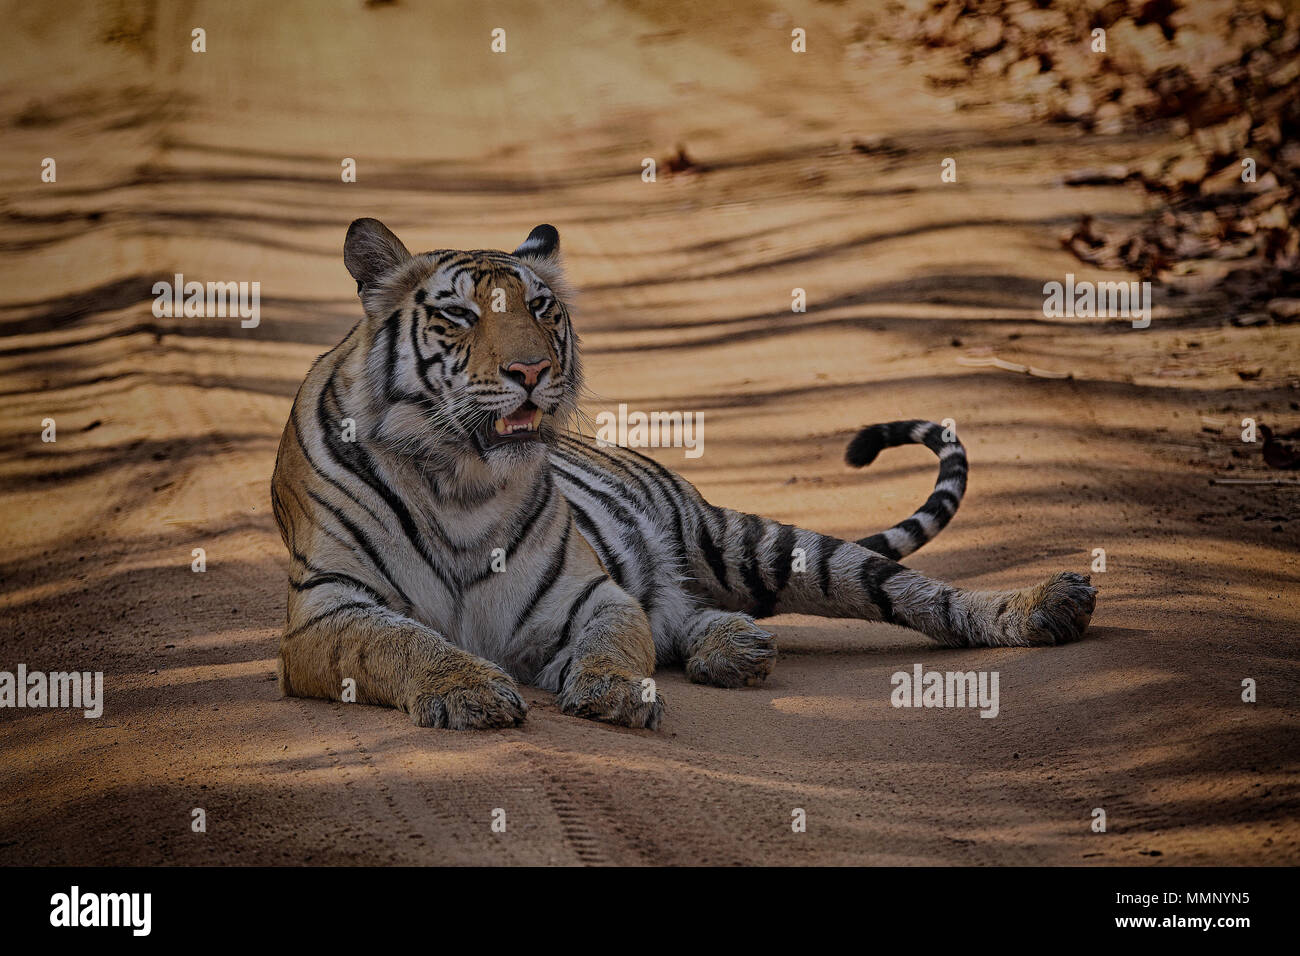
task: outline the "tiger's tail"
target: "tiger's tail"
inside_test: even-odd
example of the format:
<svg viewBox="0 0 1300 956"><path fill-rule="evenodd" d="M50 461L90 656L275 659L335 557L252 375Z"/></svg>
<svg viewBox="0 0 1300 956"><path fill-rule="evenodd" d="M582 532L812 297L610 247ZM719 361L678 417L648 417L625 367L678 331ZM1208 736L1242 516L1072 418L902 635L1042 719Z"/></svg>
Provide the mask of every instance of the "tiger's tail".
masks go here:
<svg viewBox="0 0 1300 956"><path fill-rule="evenodd" d="M914 552L936 536L949 522L958 509L966 487L968 466L964 448L953 432L936 423L920 420L906 420L871 425L863 428L847 446L845 460L849 465L859 468L870 464L883 449L908 444L923 444L938 456L940 465L934 489L923 505L909 517L884 531L858 540L857 545L893 560L898 560Z"/></svg>
<svg viewBox="0 0 1300 956"><path fill-rule="evenodd" d="M947 646L1022 646L1058 643L1080 637L1091 618L1096 592L1085 576L1068 571L1057 574L1033 587L1010 591L972 591L934 580L897 562L939 533L956 511L965 489L967 466L964 450L951 430L927 421L903 421L870 426L861 430L845 451L849 464L860 467L871 462L882 448L923 443L940 458L939 478L926 503L910 517L882 533L852 542L762 517L708 504L683 480L645 458L680 493L679 534L690 589L715 609L743 613L757 619L788 613L881 621L912 628Z"/></svg>

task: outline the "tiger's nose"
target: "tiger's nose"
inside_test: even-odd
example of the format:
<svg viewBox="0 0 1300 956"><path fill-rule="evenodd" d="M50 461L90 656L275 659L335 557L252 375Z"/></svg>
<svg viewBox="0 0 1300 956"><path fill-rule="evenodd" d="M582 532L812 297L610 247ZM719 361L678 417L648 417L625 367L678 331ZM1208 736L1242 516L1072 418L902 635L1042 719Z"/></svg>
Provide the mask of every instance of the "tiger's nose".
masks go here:
<svg viewBox="0 0 1300 956"><path fill-rule="evenodd" d="M542 372L551 367L551 361L544 359L527 362L514 362L507 366L503 370L506 376L528 387L535 386Z"/></svg>

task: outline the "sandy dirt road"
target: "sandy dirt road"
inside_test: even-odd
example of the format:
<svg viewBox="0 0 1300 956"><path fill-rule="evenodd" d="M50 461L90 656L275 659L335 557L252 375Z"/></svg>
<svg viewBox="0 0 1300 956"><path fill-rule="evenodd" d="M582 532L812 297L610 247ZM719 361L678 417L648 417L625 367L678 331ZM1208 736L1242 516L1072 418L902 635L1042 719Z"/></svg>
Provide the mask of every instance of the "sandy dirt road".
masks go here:
<svg viewBox="0 0 1300 956"><path fill-rule="evenodd" d="M1295 419L1300 386L1300 326L1237 328L1163 298L1149 330L1116 320L1043 318L1041 284L1069 272L1099 278L1060 249L1056 236L1082 212L1141 213L1140 198L1121 188L1063 189L1061 171L1124 157L1142 143L1012 123L995 108L956 111L898 51L861 43L850 8L827 4L486 4L451 16L414 4L69 4L62 15L11 2L4 13L0 227L1 670L103 670L108 701L98 721L65 710L0 710L0 863L677 864L1275 864L1300 862L1297 486L1211 484L1212 477L1276 478L1238 438L1241 418ZM575 285L595 410L616 406L704 412L705 455L656 450L715 502L853 538L910 514L932 485L936 463L924 449L897 449L862 473L842 465L843 446L858 425L898 418L955 419L971 458L971 488L954 523L908 564L966 587L1014 587L1107 557L1088 639L1060 649L949 651L889 625L789 617L771 620L782 655L767 685L731 692L692 685L675 669L657 675L670 710L660 732L623 731L559 715L550 694L529 690L530 717L520 729L476 734L418 730L398 711L280 698L273 675L287 568L267 497L277 441L305 369L361 316L340 252L349 220L380 217L413 247L512 247L539 221L559 226ZM932 670L997 670L1001 713L891 708L890 675L919 663ZM172 277L261 282L261 320L153 317L151 286ZM642 158L666 159L682 143L703 169L642 182ZM991 355L1073 376L1044 380L958 362ZM809 29L809 53L789 52L793 24ZM942 158L957 158L959 182L940 184ZM492 28L507 29L507 54L489 53ZM42 158L57 158L57 184L39 181ZM791 313L791 289L807 290L808 312ZM207 30L207 53L190 52L192 28ZM42 419L57 420L57 443L41 442ZM506 809L507 833L490 831L492 809ZM807 810L807 833L791 832L792 809ZM342 159L356 159L358 182L341 182ZM1241 702L1243 679L1257 681L1258 703ZM190 831L195 807L207 811L207 833ZM1107 811L1107 833L1090 831L1096 807ZM191 572L192 549L202 547L208 570ZM864 152L844 144L888 137Z"/></svg>

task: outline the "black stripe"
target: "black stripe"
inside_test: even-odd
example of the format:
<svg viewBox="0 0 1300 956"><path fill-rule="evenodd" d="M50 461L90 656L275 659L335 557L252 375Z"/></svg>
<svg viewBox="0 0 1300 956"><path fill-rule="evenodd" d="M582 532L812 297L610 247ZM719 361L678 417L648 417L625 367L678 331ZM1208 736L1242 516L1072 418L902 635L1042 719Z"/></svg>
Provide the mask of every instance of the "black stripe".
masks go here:
<svg viewBox="0 0 1300 956"><path fill-rule="evenodd" d="M944 587L941 591L941 602L938 606L940 615L945 629L952 633L955 629L952 624L951 611L951 604L952 594L951 590Z"/></svg>
<svg viewBox="0 0 1300 956"><path fill-rule="evenodd" d="M407 539L429 568L448 591L455 593L452 581L437 564L405 503L375 472L369 454L356 443L344 442L334 434L325 405L327 394L333 397L335 385L334 373L330 374L326 389L322 393L317 409L318 421L327 450L338 465L350 471L365 483L383 499L398 520ZM452 546L433 517L428 519L444 545L451 550L459 550ZM342 414L342 409L335 398L336 409Z"/></svg>
<svg viewBox="0 0 1300 956"><path fill-rule="evenodd" d="M858 541L857 544L865 549L876 553L892 560L899 560L902 556L899 551L890 545L884 533L879 533Z"/></svg>
<svg viewBox="0 0 1300 956"><path fill-rule="evenodd" d="M615 582L623 588L626 575L624 568L592 519L578 504L570 500L568 503L575 520L580 526L579 530L592 544Z"/></svg>
<svg viewBox="0 0 1300 956"><path fill-rule="evenodd" d="M535 585L532 594L522 607L515 620L512 633L517 635L520 629L533 613L537 605L549 592L559 578L561 570L566 559L571 526L566 524L559 544L542 578Z"/></svg>
<svg viewBox="0 0 1300 956"><path fill-rule="evenodd" d="M309 488L308 494L311 499L331 514L347 531L378 572L400 597L409 608L413 603L397 584L373 543L364 532L345 515L342 510L327 502Z"/></svg>
<svg viewBox="0 0 1300 956"><path fill-rule="evenodd" d="M642 530L640 516L612 495L585 482L553 460L552 464L563 480L570 481L607 508L619 526L619 541L636 561L639 577L645 579L652 562L645 535ZM594 476L582 469L585 462L578 463L572 462L561 454L561 459L578 469L579 473L589 478L600 479L599 475ZM620 586L628 587L620 580ZM648 586L653 582L643 581Z"/></svg>
<svg viewBox="0 0 1300 956"><path fill-rule="evenodd" d="M560 639L556 647L552 658L566 647L571 639L573 623L583 606L597 587L609 578L605 575L599 575L588 581L579 595L570 605L566 614L565 624L562 630Z"/></svg>
<svg viewBox="0 0 1300 956"><path fill-rule="evenodd" d="M678 475L660 464L655 460L632 449L622 449L629 460L634 459L648 470L648 477L657 477L662 484L663 493L673 501L673 509L679 547L678 559L680 563L692 565L687 556L691 545L686 539L684 516L689 509L698 527L696 544L704 547L711 569L725 592L730 590L727 580L726 566L713 542L703 511L707 509L717 512L716 508L703 501L696 489Z"/></svg>
<svg viewBox="0 0 1300 956"><path fill-rule="evenodd" d="M427 371L432 364L441 360L440 355L426 360L422 355L419 346L417 311L412 309L410 341L414 359L416 363L421 386L427 391L433 392L427 381ZM426 312L426 321L431 317L432 307L426 305L424 308Z"/></svg>
<svg viewBox="0 0 1300 956"><path fill-rule="evenodd" d="M956 511L959 503L957 497L947 490L937 490L932 493L917 513L927 515L945 524Z"/></svg>
<svg viewBox="0 0 1300 956"><path fill-rule="evenodd" d="M594 453L592 448L568 440L575 448L562 450L556 447L552 450L552 465L562 478L580 488L612 512L610 516L620 524L619 541L631 553L637 565L639 593L635 594L647 615L653 610L656 584L652 571L654 564L642 526L644 516L605 491L584 481L560 463L569 466L585 477L595 480L615 481L608 473L602 471L591 461L580 456L585 452ZM618 564L617 557L610 551L609 562L618 566L611 572L619 585L631 593L632 587L622 566ZM575 518L591 524L593 518L569 497L570 506L575 509ZM591 528L601 543L597 550L603 560L608 547L600 537L599 528ZM645 506L653 509L654 501L646 501Z"/></svg>
<svg viewBox="0 0 1300 956"><path fill-rule="evenodd" d="M290 585L296 591L300 592L329 584L342 584L363 591L377 602L381 604L385 603L385 598L377 591L356 578L341 572L317 572L300 582L290 580Z"/></svg>
<svg viewBox="0 0 1300 956"><path fill-rule="evenodd" d="M558 436L562 445L569 449L575 457L581 455L602 459L610 469L617 470L621 475L637 485L644 492L643 503L648 505L654 503L654 497L649 488L638 474L627 464L597 446L593 446L577 441L569 436L562 434ZM566 455L566 460L571 460Z"/></svg>
<svg viewBox="0 0 1300 956"><path fill-rule="evenodd" d="M968 474L968 467L966 459L960 455L953 455L940 459L937 483L957 478L960 487L964 489Z"/></svg>
<svg viewBox="0 0 1300 956"><path fill-rule="evenodd" d="M783 524L769 554L771 562L769 569L774 580L773 591L779 597L786 587L793 571L793 551L796 538L796 527Z"/></svg>
<svg viewBox="0 0 1300 956"><path fill-rule="evenodd" d="M657 509L660 513L667 512L672 518L676 547L671 550L678 569L687 567L685 533L682 517L682 510L685 506L675 493L676 488L665 484L654 474L638 465L631 459L636 456L619 457L598 447L591 446L562 435L561 439L568 445L574 448L575 454L584 454L610 462L612 467L619 468L646 491L645 506L653 512Z"/></svg>
<svg viewBox="0 0 1300 956"><path fill-rule="evenodd" d="M378 524L382 527L384 523L379 515L345 486L322 468L315 462L302 439L295 417L291 416L290 421L293 427L294 436L305 459L311 469L323 480L348 498L371 517Z"/></svg>
<svg viewBox="0 0 1300 956"><path fill-rule="evenodd" d="M397 395L398 391L394 382L394 375L398 365L398 361L396 348L401 314L401 310L397 309L390 315L385 325L388 338L388 346L387 350L388 360L385 372L385 394L389 401L393 401Z"/></svg>
<svg viewBox="0 0 1300 956"><path fill-rule="evenodd" d="M290 550L292 558L302 564L309 576L301 582L294 581L291 574L290 585L300 592L331 581L352 586L362 590L373 597L379 604L390 606L394 603L389 596L383 595L367 583L352 575L326 569L312 562L308 557L297 550L296 546L291 546ZM313 526L348 550L354 550L354 545L343 539L322 523ZM408 611L410 607L402 607L403 614Z"/></svg>
<svg viewBox="0 0 1300 956"><path fill-rule="evenodd" d="M524 544L541 514L548 509L554 498L554 489L552 475L548 470L543 476L542 483L545 489L542 494L536 495L533 505L521 524L516 529L514 535L504 548L505 557L508 562L517 549ZM489 562L481 572L469 578L461 580L462 586L466 591L480 584L494 573ZM459 599L465 598L462 593ZM543 528L550 526L548 522Z"/></svg>
<svg viewBox="0 0 1300 956"><path fill-rule="evenodd" d="M930 422L928 427L921 437L920 442L938 455L947 447L956 447L959 453L964 453L959 441L945 441L943 437L944 429L940 424Z"/></svg>
<svg viewBox="0 0 1300 956"><path fill-rule="evenodd" d="M698 531L698 542L719 585L726 591L732 590L727 580L727 568L722 553L713 540L710 529L702 513L697 513Z"/></svg>
<svg viewBox="0 0 1300 956"><path fill-rule="evenodd" d="M506 549L507 557L511 555L515 549L523 544L538 519L554 500L554 487L552 474L548 470L544 475L543 480L544 490L538 497L538 503L525 518L517 530L515 537L508 545Z"/></svg>
<svg viewBox="0 0 1300 956"><path fill-rule="evenodd" d="M743 518L746 528L743 549L738 559L744 581L750 593L752 601L750 613L756 617L766 617L772 614L777 595L767 584L760 573L761 559L758 548L766 530L763 519L755 515L747 514ZM747 555L750 560L742 562Z"/></svg>
<svg viewBox="0 0 1300 956"><path fill-rule="evenodd" d="M315 527L333 541L337 543L346 551L351 552L356 550L357 546L355 541L348 541L326 525L322 523L313 523ZM394 601L390 598L385 598L382 602L385 606L394 607L402 613L409 615L411 607L410 602L401 593L390 579L388 583L393 586L401 600ZM320 572L324 569L317 568L304 561L310 571ZM380 574L384 576L381 569Z"/></svg>
<svg viewBox="0 0 1300 956"><path fill-rule="evenodd" d="M275 519L283 537L289 541L291 546L293 537L291 525L288 520L288 515L279 496L275 483L273 482L270 489L273 512Z"/></svg>
<svg viewBox="0 0 1300 956"><path fill-rule="evenodd" d="M860 579L861 587L878 610L882 621L895 624L895 620L892 602L883 587L885 582L903 570L902 566L889 562L883 562L874 558L867 558L863 563L860 570Z"/></svg>
<svg viewBox="0 0 1300 956"><path fill-rule="evenodd" d="M929 539L925 529L915 517L910 517L894 526L894 530L901 531L909 535L911 539L918 547L926 543Z"/></svg>
<svg viewBox="0 0 1300 956"><path fill-rule="evenodd" d="M592 486L567 469L556 464L557 469L564 478L577 486L604 505L611 512L615 513L620 521L636 524L636 517L632 511L610 493ZM587 478L595 477L582 470L586 462L573 460L563 453L557 450L558 457Z"/></svg>
<svg viewBox="0 0 1300 956"><path fill-rule="evenodd" d="M289 640L322 621L347 610L359 608L374 608L374 605L366 602L350 602L337 605L317 615L282 636L282 640Z"/></svg>
<svg viewBox="0 0 1300 956"><path fill-rule="evenodd" d="M834 555L845 541L825 535L819 535L819 556L818 579L823 594L829 597L831 584L830 563Z"/></svg>
<svg viewBox="0 0 1300 956"><path fill-rule="evenodd" d="M923 424L922 420L906 420L888 423L884 428L886 447L896 447L900 445L915 443L910 434L917 425Z"/></svg>

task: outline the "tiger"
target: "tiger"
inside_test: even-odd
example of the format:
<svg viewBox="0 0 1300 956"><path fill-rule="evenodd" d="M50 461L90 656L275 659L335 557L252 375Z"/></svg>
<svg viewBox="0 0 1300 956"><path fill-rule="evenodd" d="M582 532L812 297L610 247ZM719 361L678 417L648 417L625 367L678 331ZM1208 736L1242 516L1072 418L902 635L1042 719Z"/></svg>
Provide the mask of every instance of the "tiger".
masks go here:
<svg viewBox="0 0 1300 956"><path fill-rule="evenodd" d="M651 678L657 666L682 665L690 682L728 688L762 683L778 657L774 637L756 621L786 612L892 623L951 647L1052 645L1080 638L1091 620L1097 592L1086 575L1065 571L1024 590L975 592L929 578L899 563L949 524L966 490L967 457L956 435L929 421L899 421L862 427L846 447L848 465L866 467L885 448L921 443L937 455L939 476L928 499L911 516L885 531L852 542L709 503L686 479L632 448L596 441L576 428L585 377L556 228L539 224L513 252L441 250L415 255L380 221L364 217L349 225L343 262L356 284L363 315L338 345L315 361L296 396L279 447L271 484L273 514L290 557L286 625L280 637L277 673L283 695L379 705L403 710L418 727L469 729L515 727L527 717L521 684L552 693L561 713L633 728L659 728L667 704Z"/></svg>

